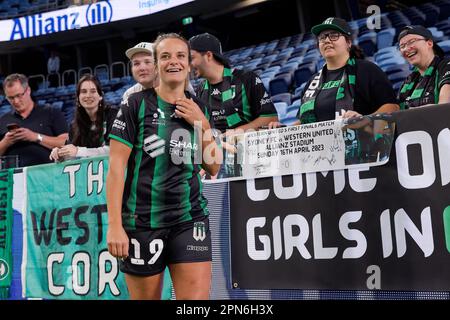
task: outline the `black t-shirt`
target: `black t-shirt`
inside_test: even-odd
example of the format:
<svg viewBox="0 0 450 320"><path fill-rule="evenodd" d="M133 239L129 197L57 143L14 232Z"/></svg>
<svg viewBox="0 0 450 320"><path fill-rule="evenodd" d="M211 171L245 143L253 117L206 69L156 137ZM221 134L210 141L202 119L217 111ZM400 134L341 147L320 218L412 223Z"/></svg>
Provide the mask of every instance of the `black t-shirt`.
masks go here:
<svg viewBox="0 0 450 320"><path fill-rule="evenodd" d="M420 91L419 82L424 79L422 75L416 82L410 82L412 74L404 81L399 92L398 97L401 109L406 109L431 104L437 104L439 101L439 96L441 88L445 85L450 83L450 58L440 58L436 57L435 59L439 59L437 66L437 74L427 82L427 86ZM408 96L407 92L411 92L411 96ZM420 92L417 96L413 92Z"/></svg>
<svg viewBox="0 0 450 320"><path fill-rule="evenodd" d="M366 60L356 59L356 74L355 93L353 110L364 115L370 114L374 112L383 105L389 103L397 103L395 93L389 80L386 75L378 66L371 62ZM316 98L315 105L315 113L318 121L335 120L335 113L336 97L337 91L344 69L344 67L336 70L327 70L322 85L322 89ZM310 80L305 86L302 96L309 86Z"/></svg>
<svg viewBox="0 0 450 320"><path fill-rule="evenodd" d="M37 105L34 105L33 109L27 118L23 119L19 114L14 111L3 115L0 119L0 139L2 139L7 132L7 124L12 123L16 123L23 127L44 135L55 137L68 132L68 126L63 114L60 110L50 107L41 107ZM21 167L41 164L53 162L49 158L51 150L36 142L21 141L14 144L7 149L4 155L19 155L19 166Z"/></svg>
<svg viewBox="0 0 450 320"><path fill-rule="evenodd" d="M116 106L105 106L104 110L102 127L103 131L102 135L101 144L99 145L88 146L84 145L79 147L100 147L104 145L109 145L109 135L114 121L117 113L120 109ZM67 144L71 144L73 140L74 132L74 123L75 119L70 125L69 136ZM87 134L92 136L94 134L93 129Z"/></svg>
<svg viewBox="0 0 450 320"><path fill-rule="evenodd" d="M200 145L195 137L193 127L183 119L175 115L175 106L164 101L157 95L153 88L130 95L127 105L123 105L118 113L111 130L110 138L119 141L132 149L128 162L126 179L124 188L122 212L123 224L128 231L137 228L149 228L153 229L169 227L208 214L206 206L207 202L201 193L202 185L199 173L200 169L199 161L194 158L196 153L202 151ZM210 113L206 106L197 99L192 97L206 115ZM182 162L180 157L191 160ZM185 96L190 97L187 91Z"/></svg>
<svg viewBox="0 0 450 320"><path fill-rule="evenodd" d="M266 90L261 79L252 72L234 69L231 76L225 76L226 71L231 72L229 69L224 69L224 80L217 84L212 85L205 81L201 84L197 90L197 97L205 103L209 105L211 109L211 115L215 128L225 133L226 129L232 129L250 122L259 117L268 117L277 116L277 111Z"/></svg>
<svg viewBox="0 0 450 320"><path fill-rule="evenodd" d="M345 67L342 68L334 70L328 70L326 74L326 80L325 78L322 85L322 89L317 96L315 103L315 113L317 121L324 121L332 119L335 119L335 109L328 106L335 105L337 92Z"/></svg>

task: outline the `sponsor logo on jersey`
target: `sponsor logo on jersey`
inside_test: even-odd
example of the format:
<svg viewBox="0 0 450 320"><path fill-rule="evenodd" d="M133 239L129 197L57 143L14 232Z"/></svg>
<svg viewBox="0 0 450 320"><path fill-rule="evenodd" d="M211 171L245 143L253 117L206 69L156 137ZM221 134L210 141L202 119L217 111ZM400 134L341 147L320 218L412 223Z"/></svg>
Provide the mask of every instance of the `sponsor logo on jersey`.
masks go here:
<svg viewBox="0 0 450 320"><path fill-rule="evenodd" d="M209 247L207 246L201 246L187 245L186 250L191 251L209 251Z"/></svg>
<svg viewBox="0 0 450 320"><path fill-rule="evenodd" d="M170 146L171 148L175 148L179 150L189 149L190 150L198 150L198 145L195 143L188 142L184 141L174 140L170 140Z"/></svg>
<svg viewBox="0 0 450 320"><path fill-rule="evenodd" d="M118 119L115 119L113 123L112 128L115 128L122 131L126 128L126 124L125 122Z"/></svg>
<svg viewBox="0 0 450 320"><path fill-rule="evenodd" d="M166 124L165 117L165 113L159 108L157 108L157 112L153 113L153 117L152 124L164 125Z"/></svg>
<svg viewBox="0 0 450 320"><path fill-rule="evenodd" d="M216 110L212 111L211 115L212 113L212 116L215 116L213 117L223 115L225 114L225 109L220 109L222 110Z"/></svg>
<svg viewBox="0 0 450 320"><path fill-rule="evenodd" d="M193 228L193 236L194 240L199 241L203 241L206 237L206 227L204 222L195 222Z"/></svg>
<svg viewBox="0 0 450 320"><path fill-rule="evenodd" d="M262 106L264 105L272 102L271 99L267 93L268 92L266 92L263 97L260 101L260 105Z"/></svg>
<svg viewBox="0 0 450 320"><path fill-rule="evenodd" d="M211 94L212 95L220 95L221 93L221 91L219 89L215 88L214 89Z"/></svg>
<svg viewBox="0 0 450 320"><path fill-rule="evenodd" d="M161 138L158 135L154 134L144 139L144 142L143 149L150 157L155 158L165 152L165 140Z"/></svg>

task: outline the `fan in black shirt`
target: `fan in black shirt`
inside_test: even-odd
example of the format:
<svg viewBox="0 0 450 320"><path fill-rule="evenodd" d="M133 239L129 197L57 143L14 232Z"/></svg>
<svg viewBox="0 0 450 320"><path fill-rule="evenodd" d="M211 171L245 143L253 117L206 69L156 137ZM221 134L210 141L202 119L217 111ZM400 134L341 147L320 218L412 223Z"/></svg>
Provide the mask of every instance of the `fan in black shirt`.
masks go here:
<svg viewBox="0 0 450 320"><path fill-rule="evenodd" d="M444 52L434 40L431 32L426 28L422 26L406 26L400 33L398 38L399 42L399 50L405 59L415 67L412 72L406 79L401 87L398 98L402 109L405 109L432 104L450 103L450 59L444 57Z"/></svg>
<svg viewBox="0 0 450 320"><path fill-rule="evenodd" d="M335 119L337 115L348 118L367 114L398 111L399 107L396 102L395 94L389 80L380 68L371 62L359 59L362 55L358 48L352 45L351 36L351 29L345 20L338 18L328 18L321 24L312 27L312 33L317 36L319 49L326 62L324 66L305 86L301 100L301 104L298 115L299 120L296 124L302 124ZM271 123L268 127L277 127L280 123Z"/></svg>

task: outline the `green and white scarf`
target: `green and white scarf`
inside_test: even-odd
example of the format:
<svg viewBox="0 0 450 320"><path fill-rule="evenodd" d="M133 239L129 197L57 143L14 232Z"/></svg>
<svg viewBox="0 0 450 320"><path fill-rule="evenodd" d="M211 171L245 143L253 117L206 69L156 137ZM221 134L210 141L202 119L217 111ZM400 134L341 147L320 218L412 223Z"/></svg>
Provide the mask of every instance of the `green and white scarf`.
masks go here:
<svg viewBox="0 0 450 320"><path fill-rule="evenodd" d="M340 113L343 110L353 110L353 106L355 93L356 73L356 70L355 66L356 62L354 58L350 58L347 62L341 79L339 85L336 96L336 100L335 111ZM314 111L315 109L315 101L322 88L327 69L326 70L326 65L316 74L310 83L302 98L302 103L300 107L299 117L301 124L317 122L317 119Z"/></svg>
<svg viewBox="0 0 450 320"><path fill-rule="evenodd" d="M441 61L440 57L435 57L430 65L426 70L422 76L416 66L410 75L405 79L398 96L398 101L399 99L401 109L407 109L428 104L434 104L439 101L438 80L438 66Z"/></svg>
<svg viewBox="0 0 450 320"><path fill-rule="evenodd" d="M14 169L9 169L0 171L0 300L7 299L9 295L12 277L12 237L13 215L12 203L13 193L13 175Z"/></svg>

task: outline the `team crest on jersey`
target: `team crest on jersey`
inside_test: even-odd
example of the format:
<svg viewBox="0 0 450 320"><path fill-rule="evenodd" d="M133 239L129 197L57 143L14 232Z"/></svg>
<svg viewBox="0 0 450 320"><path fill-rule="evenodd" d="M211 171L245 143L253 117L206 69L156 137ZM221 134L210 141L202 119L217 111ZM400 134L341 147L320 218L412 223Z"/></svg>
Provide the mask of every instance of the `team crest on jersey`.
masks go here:
<svg viewBox="0 0 450 320"><path fill-rule="evenodd" d="M165 113L159 108L157 108L157 112L154 112L153 115L152 124L166 125L165 117Z"/></svg>
<svg viewBox="0 0 450 320"><path fill-rule="evenodd" d="M165 152L165 140L161 138L158 135L154 134L144 139L144 142L143 149L150 157L155 158Z"/></svg>
<svg viewBox="0 0 450 320"><path fill-rule="evenodd" d="M193 228L193 236L194 240L199 241L203 241L206 237L206 227L204 222L195 222Z"/></svg>
<svg viewBox="0 0 450 320"><path fill-rule="evenodd" d="M0 260L0 280L4 280L9 274L10 270L8 263L5 260L1 259Z"/></svg>

